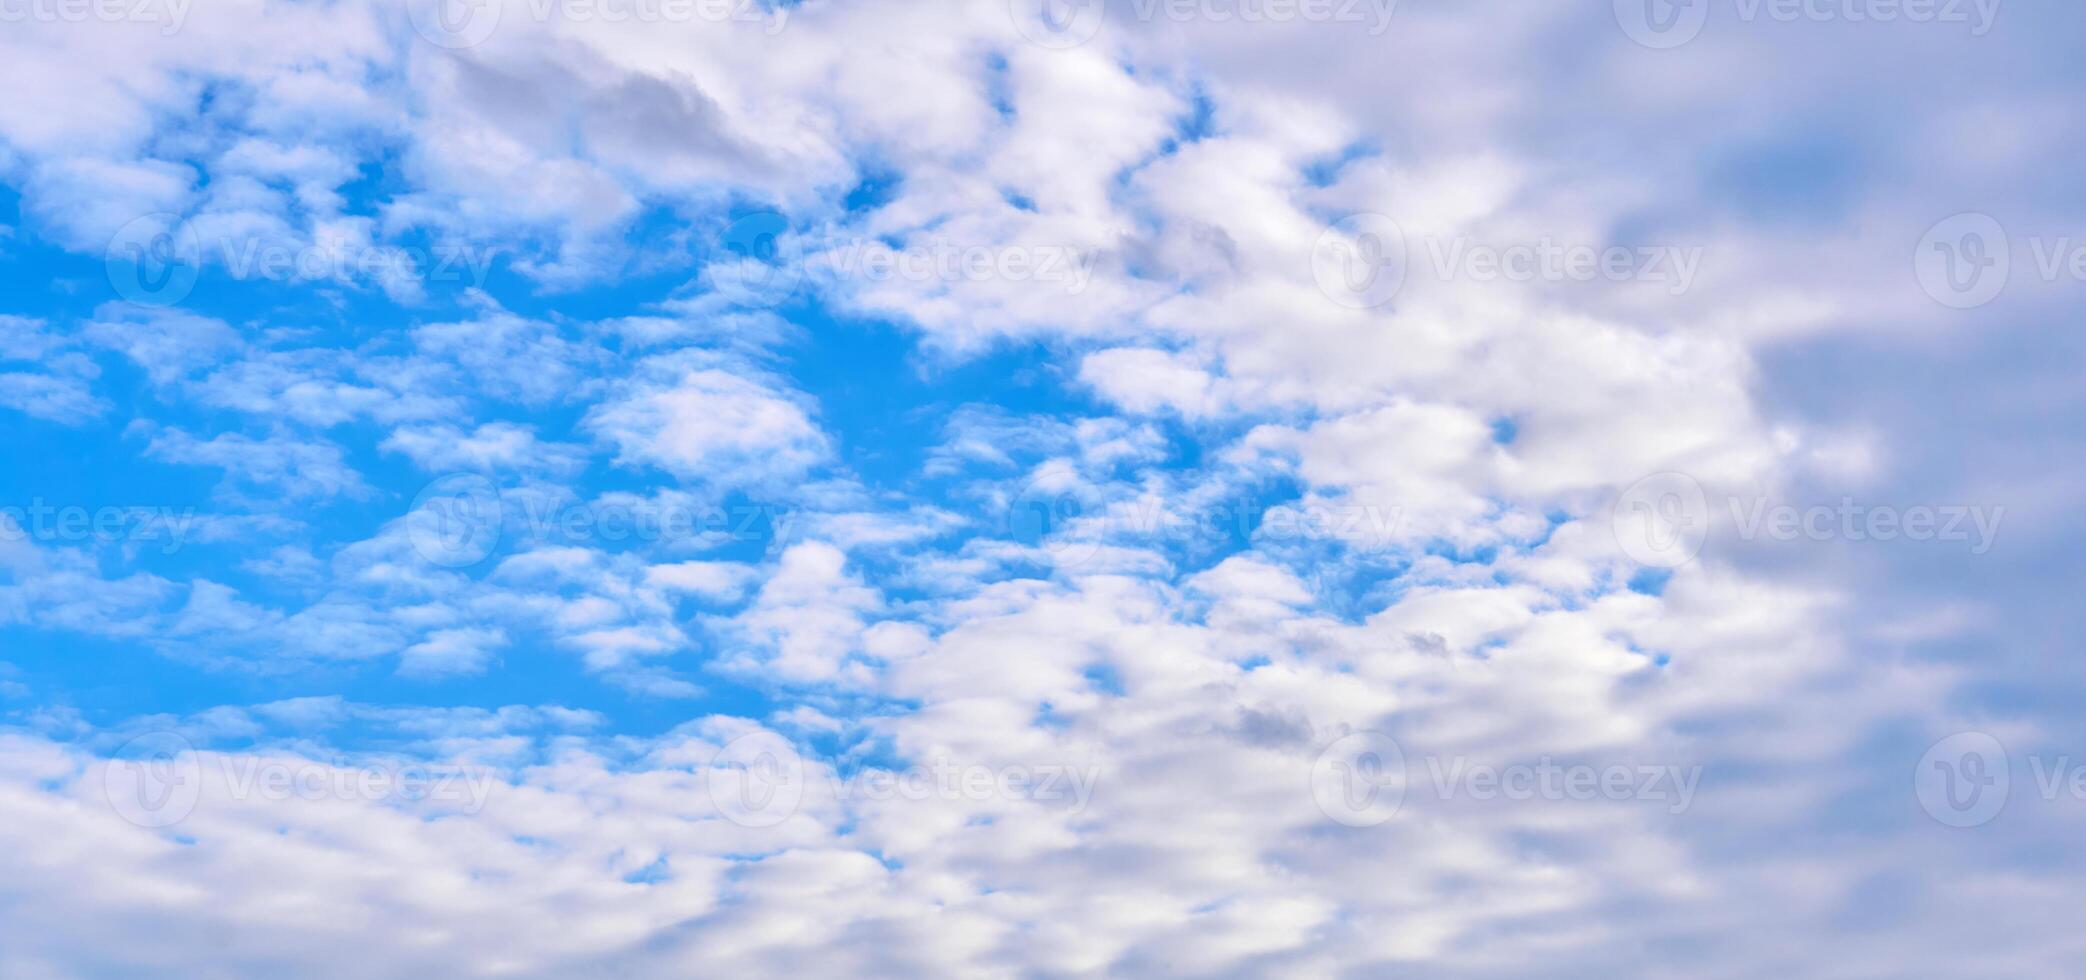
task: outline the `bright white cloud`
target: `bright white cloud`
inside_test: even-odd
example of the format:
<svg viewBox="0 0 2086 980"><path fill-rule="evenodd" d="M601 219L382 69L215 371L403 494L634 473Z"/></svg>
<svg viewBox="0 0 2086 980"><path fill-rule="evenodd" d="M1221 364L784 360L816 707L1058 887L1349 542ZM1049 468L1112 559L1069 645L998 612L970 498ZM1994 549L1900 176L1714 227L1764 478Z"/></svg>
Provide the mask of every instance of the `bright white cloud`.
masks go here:
<svg viewBox="0 0 2086 980"><path fill-rule="evenodd" d="M623 462L652 464L675 475L718 486L759 485L794 478L825 459L830 450L828 439L812 420L802 400L753 378L668 354L643 365L643 379L630 383L591 412L587 425L615 447Z"/></svg>

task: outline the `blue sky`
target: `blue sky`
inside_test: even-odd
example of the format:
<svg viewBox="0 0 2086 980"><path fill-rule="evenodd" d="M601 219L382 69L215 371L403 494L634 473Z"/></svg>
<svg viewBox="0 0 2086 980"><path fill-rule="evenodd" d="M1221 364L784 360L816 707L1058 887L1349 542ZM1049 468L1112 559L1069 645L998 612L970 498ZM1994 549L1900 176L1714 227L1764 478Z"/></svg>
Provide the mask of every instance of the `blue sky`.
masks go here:
<svg viewBox="0 0 2086 980"><path fill-rule="evenodd" d="M76 8L0 1L0 266L0 794L0 975L678 976L716 971L971 975L2065 975L2080 953L2057 915L2086 885L2072 850L2086 757L2070 654L2081 482L2075 303L2086 278L2086 214L2076 187L2079 10L2021 3L1264 3L654 4L404 0Z"/></svg>

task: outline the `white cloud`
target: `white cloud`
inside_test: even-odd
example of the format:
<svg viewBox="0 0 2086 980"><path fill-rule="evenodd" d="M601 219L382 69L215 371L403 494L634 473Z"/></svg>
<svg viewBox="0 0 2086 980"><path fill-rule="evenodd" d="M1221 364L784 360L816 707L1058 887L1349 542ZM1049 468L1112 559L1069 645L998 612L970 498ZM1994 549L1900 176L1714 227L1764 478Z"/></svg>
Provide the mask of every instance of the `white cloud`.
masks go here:
<svg viewBox="0 0 2086 980"><path fill-rule="evenodd" d="M38 418L75 426L103 413L108 405L95 395L87 381L78 377L20 372L0 372L0 404Z"/></svg>
<svg viewBox="0 0 2086 980"><path fill-rule="evenodd" d="M1168 408L1192 419L1214 414L1223 406L1215 379L1190 359L1178 354L1149 349L1119 348L1089 354L1080 365L1081 379L1094 387L1105 397L1127 411L1146 415Z"/></svg>
<svg viewBox="0 0 2086 980"><path fill-rule="evenodd" d="M846 554L824 541L795 544L781 555L779 565L762 585L752 605L727 622L727 635L741 639L753 649L734 658L731 666L768 673L785 682L860 682L862 670L848 666L862 647L867 615L881 609L881 597L846 568Z"/></svg>
<svg viewBox="0 0 2086 980"><path fill-rule="evenodd" d="M649 463L674 474L718 486L769 485L798 476L828 458L831 442L813 421L801 396L702 362L667 355L641 364L643 379L629 382L590 412L585 425L617 449L619 459L628 463Z"/></svg>
<svg viewBox="0 0 2086 980"><path fill-rule="evenodd" d="M508 637L497 629L448 629L434 631L424 640L401 652L400 673L411 676L431 676L483 673L498 648L506 645Z"/></svg>
<svg viewBox="0 0 2086 980"><path fill-rule="evenodd" d="M455 427L444 425L405 427L396 430L382 443L381 448L405 454L421 469L432 472L499 469L545 469L555 472L568 472L582 465L584 457L578 446L539 442L532 427L503 422L483 423L467 434Z"/></svg>
<svg viewBox="0 0 2086 980"><path fill-rule="evenodd" d="M340 447L324 441L306 441L277 433L258 439L238 433L221 433L205 440L176 428L153 434L145 455L171 463L213 466L227 471L223 491L241 499L258 490L280 493L287 500L363 495L370 491L360 475L347 463Z"/></svg>
<svg viewBox="0 0 2086 980"><path fill-rule="evenodd" d="M709 561L686 561L677 563L651 566L646 572L646 583L665 590L688 593L712 599L731 600L741 595L757 576L753 567L738 563Z"/></svg>
<svg viewBox="0 0 2086 980"><path fill-rule="evenodd" d="M171 309L159 309L128 304L112 304L97 311L97 317L82 333L87 342L118 350L144 370L154 384L170 384L199 369L218 363L242 346L237 332L223 321Z"/></svg>

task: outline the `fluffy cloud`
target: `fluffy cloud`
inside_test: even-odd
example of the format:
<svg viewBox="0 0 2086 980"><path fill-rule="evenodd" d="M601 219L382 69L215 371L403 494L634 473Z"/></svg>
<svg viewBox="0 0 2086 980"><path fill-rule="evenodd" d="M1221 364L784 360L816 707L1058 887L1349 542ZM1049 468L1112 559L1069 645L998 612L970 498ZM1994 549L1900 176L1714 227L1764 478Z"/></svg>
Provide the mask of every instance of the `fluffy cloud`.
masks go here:
<svg viewBox="0 0 2086 980"><path fill-rule="evenodd" d="M591 412L587 425L615 447L623 462L651 464L676 475L719 486L771 484L801 475L829 455L829 440L813 421L802 399L764 383L760 379L730 372L699 360L667 355L642 365L642 380L634 381Z"/></svg>

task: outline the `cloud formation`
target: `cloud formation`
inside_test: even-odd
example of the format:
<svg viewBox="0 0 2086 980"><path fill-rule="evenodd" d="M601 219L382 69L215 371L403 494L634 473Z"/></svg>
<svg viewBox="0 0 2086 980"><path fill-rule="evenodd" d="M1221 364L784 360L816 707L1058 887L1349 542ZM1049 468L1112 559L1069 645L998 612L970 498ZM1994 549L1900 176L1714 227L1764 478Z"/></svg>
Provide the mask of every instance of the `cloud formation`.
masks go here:
<svg viewBox="0 0 2086 980"><path fill-rule="evenodd" d="M2080 953L2054 911L2085 890L2067 841L2082 675L2065 664L2077 489L2076 196L2047 163L2077 157L2076 74L2062 68L2086 13L1980 5L1671 4L1403 4L398 2L136 6L120 18L31 4L0 41L0 266L0 419L13 465L0 495L0 975L679 976L717 972L950 975L2064 975Z"/></svg>

